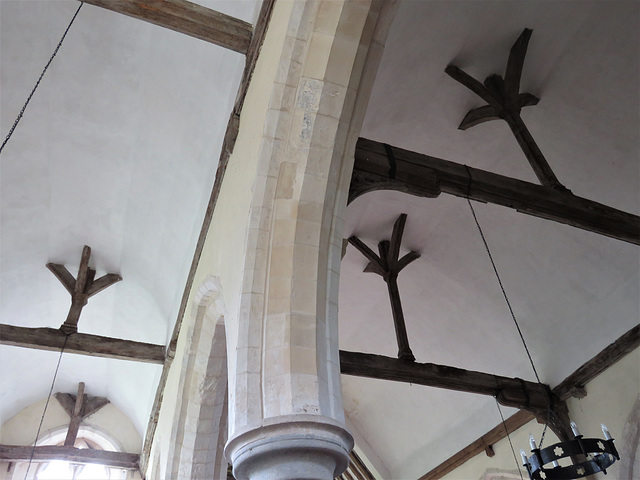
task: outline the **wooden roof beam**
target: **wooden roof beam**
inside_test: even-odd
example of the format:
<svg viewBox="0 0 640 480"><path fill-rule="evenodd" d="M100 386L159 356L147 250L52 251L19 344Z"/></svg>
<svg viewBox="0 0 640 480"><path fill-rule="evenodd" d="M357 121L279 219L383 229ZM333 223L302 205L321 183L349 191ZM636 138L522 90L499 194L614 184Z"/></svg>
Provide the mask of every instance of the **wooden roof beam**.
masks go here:
<svg viewBox="0 0 640 480"><path fill-rule="evenodd" d="M32 458L35 461L39 461L62 460L75 463L88 464L97 464L105 466L130 470L139 470L139 455L131 453L99 450L81 449L65 446L30 446L0 445L0 461L7 462L28 461Z"/></svg>
<svg viewBox="0 0 640 480"><path fill-rule="evenodd" d="M584 364L553 389L554 394L561 399L565 400L572 396L582 397L586 395L584 387L587 383L608 368L613 365L640 346L640 324L628 331L594 357ZM530 412L522 410L505 420L506 427L501 423L487 433L452 456L426 474L419 478L419 480L436 480L451 472L483 451L489 445L493 445L529 422L536 417Z"/></svg>
<svg viewBox="0 0 640 480"><path fill-rule="evenodd" d="M64 347L66 353L72 353L100 357L137 361L150 363L163 364L165 359L165 346L115 338L79 333L74 333L66 335L58 329L48 328L28 328L4 324L0 324L0 344L30 348L59 351ZM65 346L65 337L67 337Z"/></svg>
<svg viewBox="0 0 640 480"><path fill-rule="evenodd" d="M253 32L253 28L251 24L239 19L185 0L83 0L84 2L138 19L191 36L246 55L250 45Z"/></svg>
<svg viewBox="0 0 640 480"><path fill-rule="evenodd" d="M354 168L349 195L349 202L365 193L378 190L396 190L413 195L432 198L444 193L512 208L519 212L569 225L631 243L640 245L640 217L574 195L569 191L547 187L496 174L438 158L402 149L360 137L357 143Z"/></svg>
<svg viewBox="0 0 640 480"><path fill-rule="evenodd" d="M465 392L494 396L503 405L517 408L538 409L548 409L551 405L549 391L544 385L519 379L466 370L459 368L428 363L416 363L379 355L341 350L340 355L341 374L409 383ZM555 404L559 399L553 399Z"/></svg>

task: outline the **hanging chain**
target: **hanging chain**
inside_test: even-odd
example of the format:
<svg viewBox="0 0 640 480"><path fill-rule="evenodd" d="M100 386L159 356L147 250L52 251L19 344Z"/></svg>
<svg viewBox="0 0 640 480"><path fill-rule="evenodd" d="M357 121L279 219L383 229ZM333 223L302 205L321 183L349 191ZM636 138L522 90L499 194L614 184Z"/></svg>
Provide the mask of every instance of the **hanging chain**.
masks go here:
<svg viewBox="0 0 640 480"><path fill-rule="evenodd" d="M39 85L45 73L55 57L63 42L70 28L84 3L80 1L80 4L64 33L53 53L46 65L32 90L8 133L0 148L0 154L9 140L21 119L31 99Z"/></svg>
<svg viewBox="0 0 640 480"><path fill-rule="evenodd" d="M513 457L517 467L521 480L524 480L523 477L513 444L511 440L509 431L508 429L497 398L495 399L496 405L499 412L506 435L509 442Z"/></svg>
<svg viewBox="0 0 640 480"><path fill-rule="evenodd" d="M482 229L477 218L474 208L469 198L466 198L473 217L483 242L504 298L525 350L533 371L537 380L540 385L543 385L541 381L530 352L514 312L507 295L492 255ZM548 426L549 420L554 414L553 410L549 407L547 414L547 416L541 438L539 447L541 449ZM469 170L467 166L467 170L470 179L469 186L470 191L471 179ZM511 444L511 441L507 431L507 436ZM500 411L501 416L502 418L502 412ZM499 404L498 409L500 410Z"/></svg>
<svg viewBox="0 0 640 480"><path fill-rule="evenodd" d="M55 371L53 377L50 389L41 418L32 449L24 479L27 480L28 474L32 463L36 448L40 433L44 420L48 407L49 401L52 395L62 356L66 346L69 335L66 335L63 345L60 352Z"/></svg>
<svg viewBox="0 0 640 480"><path fill-rule="evenodd" d="M503 285L493 258L488 245L482 229L478 221L475 211L469 198L467 198L467 201L471 210L473 217L483 242L488 255L501 290L509 310L514 323L518 332L532 368L538 383L542 384L535 366L531 355L513 310Z"/></svg>
<svg viewBox="0 0 640 480"><path fill-rule="evenodd" d="M538 448L541 449L543 448L543 444L545 436L548 426L548 422L546 422L542 433Z"/></svg>

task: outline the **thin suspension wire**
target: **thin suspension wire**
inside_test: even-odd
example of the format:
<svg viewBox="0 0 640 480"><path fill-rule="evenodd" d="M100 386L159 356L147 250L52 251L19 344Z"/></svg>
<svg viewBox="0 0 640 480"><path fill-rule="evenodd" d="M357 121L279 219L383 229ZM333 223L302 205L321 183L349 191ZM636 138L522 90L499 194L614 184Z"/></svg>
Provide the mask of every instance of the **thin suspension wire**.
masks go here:
<svg viewBox="0 0 640 480"><path fill-rule="evenodd" d="M25 475L24 480L27 480L30 468L32 463L36 448L40 433L47 410L48 406L54 387L60 364L62 356L66 346L69 335L66 335L63 345L60 352L55 371L53 377L50 389L40 421L35 440L34 440L28 465Z"/></svg>
<svg viewBox="0 0 640 480"><path fill-rule="evenodd" d="M543 448L543 444L545 437L546 432L548 427L548 420L545 424L541 437L538 448L541 449Z"/></svg>
<svg viewBox="0 0 640 480"><path fill-rule="evenodd" d="M530 363L538 383L542 384L531 355L515 315L505 290L496 266L482 229L477 218L475 211L469 198L467 198L467 201L471 210L473 217L485 247L503 295L514 323L516 327L529 360Z"/></svg>
<svg viewBox="0 0 640 480"><path fill-rule="evenodd" d="M45 73L55 57L63 42L70 28L84 3L81 1L79 6L61 38L52 55L44 68L31 92L8 133L0 148L0 154L11 137L22 117L31 99L39 85Z"/></svg>
<svg viewBox="0 0 640 480"><path fill-rule="evenodd" d="M524 480L523 477L513 444L512 443L505 419L501 410L501 409L498 401L496 397L496 405L499 412L506 435L509 442L513 457L517 467L518 472L520 476L521 480Z"/></svg>

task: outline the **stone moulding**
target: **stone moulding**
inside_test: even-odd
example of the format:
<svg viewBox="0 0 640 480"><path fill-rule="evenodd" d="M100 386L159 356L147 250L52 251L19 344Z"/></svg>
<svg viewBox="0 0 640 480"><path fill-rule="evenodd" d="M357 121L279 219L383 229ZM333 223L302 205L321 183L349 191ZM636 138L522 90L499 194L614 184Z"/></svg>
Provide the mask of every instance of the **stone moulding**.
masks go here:
<svg viewBox="0 0 640 480"><path fill-rule="evenodd" d="M266 419L261 426L245 429L228 442L225 451L226 458L232 463L234 476L239 479L266 480L330 480L341 474L349 465L349 455L354 443L352 436L339 422L323 416L317 416L317 420L311 420L309 415L292 415Z"/></svg>

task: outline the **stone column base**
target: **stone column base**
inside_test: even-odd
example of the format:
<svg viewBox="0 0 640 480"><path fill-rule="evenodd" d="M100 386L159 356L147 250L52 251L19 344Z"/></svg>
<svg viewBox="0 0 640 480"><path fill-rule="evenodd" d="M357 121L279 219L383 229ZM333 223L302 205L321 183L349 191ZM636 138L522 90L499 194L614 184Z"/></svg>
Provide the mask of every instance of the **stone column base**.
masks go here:
<svg viewBox="0 0 640 480"><path fill-rule="evenodd" d="M347 469L349 461L349 453L353 447L353 438L343 425L327 417L310 415L294 415L266 419L261 426L238 433L227 444L225 451L226 457L233 466L234 477L238 480L332 480Z"/></svg>

